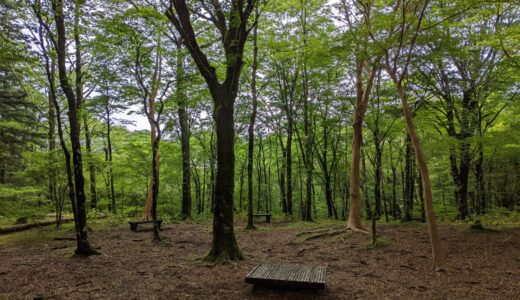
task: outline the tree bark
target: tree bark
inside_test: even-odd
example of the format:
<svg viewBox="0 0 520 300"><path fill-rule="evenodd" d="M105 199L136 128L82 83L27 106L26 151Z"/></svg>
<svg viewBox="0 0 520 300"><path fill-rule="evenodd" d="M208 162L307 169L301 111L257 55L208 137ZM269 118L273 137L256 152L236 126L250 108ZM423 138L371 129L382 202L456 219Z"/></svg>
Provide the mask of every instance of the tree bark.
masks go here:
<svg viewBox="0 0 520 300"><path fill-rule="evenodd" d="M182 51L180 43L177 46L177 89L176 93L178 104L178 114L180 126L182 161L182 179L183 177L182 191L181 219L191 219L192 203L191 191L190 164L190 131L188 119L189 118L186 107L186 96L184 90L184 83L185 81L183 61L184 57Z"/></svg>
<svg viewBox="0 0 520 300"><path fill-rule="evenodd" d="M248 198L248 219L246 227L247 230L255 229L253 217L253 171L254 149L254 130L257 111L258 100L256 83L257 69L257 58L258 54L257 37L257 32L258 22L256 22L253 31L253 59L251 79L252 108L248 130L248 151L247 174ZM258 7L255 12L257 19L258 17Z"/></svg>
<svg viewBox="0 0 520 300"><path fill-rule="evenodd" d="M215 99L216 104L213 113L216 127L217 145L217 168L215 184L215 202L213 220L213 233L212 248L205 260L221 262L231 260L240 260L244 258L239 248L235 237L233 224L234 220L233 208L234 176L235 155L234 150L235 137L234 118L234 96L228 94L228 90L224 86L218 93L220 98Z"/></svg>
<svg viewBox="0 0 520 300"><path fill-rule="evenodd" d="M80 127L78 115L78 102L73 90L68 81L67 66L66 58L67 54L66 30L65 27L63 4L62 0L52 1L52 6L57 34L57 43L56 47L57 53L57 61L60 84L68 103L68 111L70 130L70 136L72 147L72 157L74 176L75 200L74 206L76 206L75 217L77 248L75 252L77 255L90 256L88 255L99 254L91 246L88 240L86 212L86 199L84 191L84 182L81 147L80 134ZM75 14L79 14L79 9L80 5L76 1L75 8Z"/></svg>
<svg viewBox="0 0 520 300"><path fill-rule="evenodd" d="M417 163L419 168L423 184L424 194L424 201L425 211L428 219L432 249L432 269L437 270L444 270L445 266L444 253L442 248L436 221L436 217L433 208L432 191L427 163L414 124L411 110L408 103L407 97L402 86L402 82L398 79L396 74L387 61L386 68L389 75L392 79L397 90L402 104L405 118L410 138L414 147L416 156Z"/></svg>
<svg viewBox="0 0 520 300"><path fill-rule="evenodd" d="M238 91L240 74L243 63L243 56L244 46L249 32L247 28L248 20L256 5L256 1L252 0L243 1L233 0L229 6L229 13L226 17L218 1L211 2L214 9L214 24L219 32L225 55L226 68L224 83L219 82L215 67L211 65L207 57L203 52L197 41L190 17L190 10L184 0L170 1L166 13L167 17L182 36L184 44L193 58L202 76L205 80L213 100L213 118L215 122L217 141L217 166L214 195L215 199L213 217L213 234L212 247L205 259L212 262L225 262L231 260L241 260L243 257L236 240L233 227L235 154L234 149L235 138L234 119L234 104Z"/></svg>
<svg viewBox="0 0 520 300"><path fill-rule="evenodd" d="M347 222L347 228L353 231L357 231L365 233L369 233L362 223L361 220L361 208L360 185L360 156L362 137L362 124L365 115L372 86L377 70L376 66L372 68L365 87L363 85L363 71L365 67L365 61L357 57L356 66L356 97L355 114L353 122L352 157L350 183L349 216Z"/></svg>

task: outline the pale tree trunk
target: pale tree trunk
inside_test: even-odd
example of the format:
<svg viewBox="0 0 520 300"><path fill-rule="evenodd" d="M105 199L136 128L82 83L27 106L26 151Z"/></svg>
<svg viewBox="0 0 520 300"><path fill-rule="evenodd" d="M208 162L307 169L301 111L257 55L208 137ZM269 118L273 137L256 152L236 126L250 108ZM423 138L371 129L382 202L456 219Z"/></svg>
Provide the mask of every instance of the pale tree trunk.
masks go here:
<svg viewBox="0 0 520 300"><path fill-rule="evenodd" d="M157 53L151 85L150 93L147 99L143 99L144 110L150 125L151 133L152 161L152 170L149 187L147 194L147 198L143 213L143 219L146 220L152 219L154 226L154 241L158 241L160 240L157 223L156 209L159 189L159 181L160 159L159 145L161 136L158 118L156 115L156 111L155 104L161 80L162 63L162 59L160 47L160 37L158 37ZM145 89L143 78L137 77L138 83L142 89ZM160 114L162 110L162 104L158 112Z"/></svg>
<svg viewBox="0 0 520 300"><path fill-rule="evenodd" d="M362 137L362 124L367 108L369 98L375 76L377 72L377 68L373 67L370 72L369 76L366 83L366 87L363 86L363 73L366 62L358 58L356 65L356 97L355 114L353 123L352 156L350 183L349 216L347 222L347 229L365 233L369 233L362 223L361 220L361 208L360 185L360 157Z"/></svg>
<svg viewBox="0 0 520 300"><path fill-rule="evenodd" d="M411 110L408 103L406 95L403 88L401 80L398 79L396 73L387 62L386 68L389 75L392 79L397 90L402 103L405 118L410 138L414 147L417 161L423 184L424 202L425 212L428 220L429 226L432 249L432 269L437 271L445 269L445 263L444 254L441 243L437 226L435 213L433 209L432 196L432 190L427 162L422 149L419 138L415 129Z"/></svg>

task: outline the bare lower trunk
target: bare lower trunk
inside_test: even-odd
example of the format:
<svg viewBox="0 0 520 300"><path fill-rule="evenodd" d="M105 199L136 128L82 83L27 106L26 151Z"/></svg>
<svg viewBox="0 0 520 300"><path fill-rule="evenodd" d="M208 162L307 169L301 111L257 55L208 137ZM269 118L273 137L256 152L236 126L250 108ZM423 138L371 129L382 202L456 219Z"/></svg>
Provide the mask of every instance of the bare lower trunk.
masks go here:
<svg viewBox="0 0 520 300"><path fill-rule="evenodd" d="M350 182L350 190L349 213L347 224L348 229L361 232L368 233L368 231L361 222L361 208L360 185L360 155L362 139L362 125L372 87L373 81L377 71L377 68L373 67L371 71L365 88L363 85L363 71L365 67L365 62L358 57L356 65L356 99L355 114L353 122L352 155Z"/></svg>
<svg viewBox="0 0 520 300"><path fill-rule="evenodd" d="M244 257L238 246L235 235L233 222L234 218L233 210L234 176L235 157L234 150L235 137L234 118L234 102L232 96L226 93L225 86L219 92L220 99L214 99L218 101L213 112L213 117L215 121L217 138L217 166L215 188L215 204L213 216L213 234L212 247L205 259L214 262L218 262L232 260L242 260Z"/></svg>

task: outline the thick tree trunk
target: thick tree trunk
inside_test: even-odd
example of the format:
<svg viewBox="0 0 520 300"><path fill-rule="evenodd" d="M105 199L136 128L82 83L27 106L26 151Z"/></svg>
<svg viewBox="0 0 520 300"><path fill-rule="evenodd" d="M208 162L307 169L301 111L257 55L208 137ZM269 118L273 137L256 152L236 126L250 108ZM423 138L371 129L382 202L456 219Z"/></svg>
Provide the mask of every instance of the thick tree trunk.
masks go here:
<svg viewBox="0 0 520 300"><path fill-rule="evenodd" d="M215 99L215 107L213 113L213 117L215 121L217 140L217 167L215 185L215 204L213 216L213 234L212 247L209 253L205 259L209 261L217 261L240 260L244 258L238 246L234 232L233 220L234 221L233 207L235 152L234 151L235 138L234 117L234 98L229 92L224 85L218 92L219 98Z"/></svg>

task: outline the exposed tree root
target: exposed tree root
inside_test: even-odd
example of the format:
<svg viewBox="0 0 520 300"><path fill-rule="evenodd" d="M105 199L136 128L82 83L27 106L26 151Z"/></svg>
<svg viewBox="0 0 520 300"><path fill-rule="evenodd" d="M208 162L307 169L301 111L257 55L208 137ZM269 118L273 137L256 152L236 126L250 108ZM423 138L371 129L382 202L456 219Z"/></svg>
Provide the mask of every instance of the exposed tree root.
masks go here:
<svg viewBox="0 0 520 300"><path fill-rule="evenodd" d="M354 226L350 224L347 227L347 231L349 231L361 233L366 234L370 234L370 233L365 227L361 226Z"/></svg>
<svg viewBox="0 0 520 300"><path fill-rule="evenodd" d="M327 231L327 232L315 234L316 235L312 235L304 239L304 241L308 241L312 240L326 237L330 237L346 233L345 229L341 229L339 230Z"/></svg>
<svg viewBox="0 0 520 300"><path fill-rule="evenodd" d="M329 228L325 228L314 230L301 232L295 235L298 237L305 235L317 233L325 232L333 230L333 229L338 230L344 227L340 226L338 227Z"/></svg>

